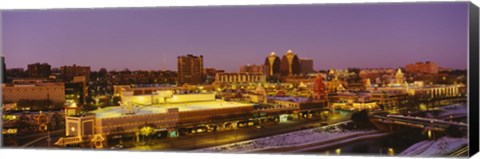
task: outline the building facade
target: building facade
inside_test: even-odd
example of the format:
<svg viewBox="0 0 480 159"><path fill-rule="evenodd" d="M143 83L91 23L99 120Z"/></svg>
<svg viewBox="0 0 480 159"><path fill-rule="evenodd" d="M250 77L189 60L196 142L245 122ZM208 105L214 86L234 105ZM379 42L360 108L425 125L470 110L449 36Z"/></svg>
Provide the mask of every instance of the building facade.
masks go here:
<svg viewBox="0 0 480 159"><path fill-rule="evenodd" d="M185 56L180 56L177 58L178 70L178 80L179 84L199 84L203 83L203 57L202 55L198 56L195 56L190 54Z"/></svg>
<svg viewBox="0 0 480 159"><path fill-rule="evenodd" d="M17 103L18 107L23 107L27 109L41 109L40 105L48 107L49 105L63 106L65 102L65 88L64 83L36 83L32 84L3 84L2 89L3 103Z"/></svg>
<svg viewBox="0 0 480 159"><path fill-rule="evenodd" d="M73 81L75 76L84 76L86 79L88 81L90 77L91 70L89 66L80 66L74 65L72 66L61 66L60 68L62 80L65 82L71 82Z"/></svg>
<svg viewBox="0 0 480 159"><path fill-rule="evenodd" d="M272 77L279 76L280 72L280 62L281 64L280 58L274 53L276 52L272 52L265 60L265 71L268 78Z"/></svg>
<svg viewBox="0 0 480 159"><path fill-rule="evenodd" d="M265 83L266 81L266 75L265 75L261 73L217 73L215 77L215 83L259 83Z"/></svg>
<svg viewBox="0 0 480 159"><path fill-rule="evenodd" d="M313 59L301 58L300 59L300 67L301 65L300 73L305 74L312 73L314 72L313 65Z"/></svg>
<svg viewBox="0 0 480 159"><path fill-rule="evenodd" d="M51 72L51 66L49 64L45 63L39 64L41 63L35 63L33 64L29 64L28 67L27 72L29 77L34 78L48 78L50 76Z"/></svg>
<svg viewBox="0 0 480 159"><path fill-rule="evenodd" d="M424 62L419 62L412 64L407 64L406 67L406 72L411 73L417 73L434 74L438 74L438 66L436 63L428 61Z"/></svg>
<svg viewBox="0 0 480 159"><path fill-rule="evenodd" d="M283 56L282 57L280 68L280 72L282 76L289 76L296 75L300 74L300 68L301 70L300 61L297 55L294 54L292 50L288 50L286 54Z"/></svg>
<svg viewBox="0 0 480 159"><path fill-rule="evenodd" d="M6 70L6 66L4 57L2 55L1 60L2 74L2 83L6 83L7 79L7 74L6 76L7 71Z"/></svg>
<svg viewBox="0 0 480 159"><path fill-rule="evenodd" d="M240 73L263 73L265 69L264 65L257 65L253 64L255 65L244 65L240 67Z"/></svg>

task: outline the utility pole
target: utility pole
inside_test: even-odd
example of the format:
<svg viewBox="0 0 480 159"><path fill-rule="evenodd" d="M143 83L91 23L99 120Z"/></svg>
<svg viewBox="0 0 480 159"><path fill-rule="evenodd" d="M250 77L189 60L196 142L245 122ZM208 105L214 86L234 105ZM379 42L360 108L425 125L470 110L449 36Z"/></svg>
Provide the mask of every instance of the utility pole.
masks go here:
<svg viewBox="0 0 480 159"><path fill-rule="evenodd" d="M47 134L48 134L47 140L48 144L49 149L51 146L51 138L49 129Z"/></svg>

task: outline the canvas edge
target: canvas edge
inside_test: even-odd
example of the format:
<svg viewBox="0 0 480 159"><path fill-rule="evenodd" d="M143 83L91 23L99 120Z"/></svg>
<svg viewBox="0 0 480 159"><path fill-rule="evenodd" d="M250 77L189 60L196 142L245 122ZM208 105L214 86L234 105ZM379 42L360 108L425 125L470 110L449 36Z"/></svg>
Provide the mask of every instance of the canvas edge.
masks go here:
<svg viewBox="0 0 480 159"><path fill-rule="evenodd" d="M468 10L469 12L469 19L468 23L469 27L469 45L468 43L469 55L468 81L469 91L468 95L469 109L468 119L469 129L469 156L473 156L475 154L479 151L479 126L480 128L479 121L479 9L474 3L470 2Z"/></svg>

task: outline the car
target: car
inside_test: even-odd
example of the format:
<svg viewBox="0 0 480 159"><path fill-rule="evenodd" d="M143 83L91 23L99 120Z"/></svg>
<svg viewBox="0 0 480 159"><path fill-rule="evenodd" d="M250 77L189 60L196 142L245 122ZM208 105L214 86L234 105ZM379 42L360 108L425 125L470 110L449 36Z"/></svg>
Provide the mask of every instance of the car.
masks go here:
<svg viewBox="0 0 480 159"><path fill-rule="evenodd" d="M256 128L260 128L259 129L263 127L258 125L257 124Z"/></svg>

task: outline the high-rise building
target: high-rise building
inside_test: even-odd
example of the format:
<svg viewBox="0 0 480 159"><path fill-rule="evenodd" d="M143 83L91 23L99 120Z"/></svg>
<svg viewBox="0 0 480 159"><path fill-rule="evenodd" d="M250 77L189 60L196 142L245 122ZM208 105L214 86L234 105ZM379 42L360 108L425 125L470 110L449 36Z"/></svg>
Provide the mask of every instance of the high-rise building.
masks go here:
<svg viewBox="0 0 480 159"><path fill-rule="evenodd" d="M271 52L271 54L266 58L265 63L265 72L267 75L267 77L272 77L280 74L280 62L281 64L280 58L274 53L276 52Z"/></svg>
<svg viewBox="0 0 480 159"><path fill-rule="evenodd" d="M253 64L255 65L244 65L240 67L240 73L263 73L264 71L264 65L257 65Z"/></svg>
<svg viewBox="0 0 480 159"><path fill-rule="evenodd" d="M205 82L208 83L213 83L215 80L216 74L219 73L223 73L226 71L222 70L218 70L215 68L205 68L205 74L204 72L205 78Z"/></svg>
<svg viewBox="0 0 480 159"><path fill-rule="evenodd" d="M280 68L280 72L282 76L287 76L296 75L300 74L300 68L301 70L300 62L298 56L294 54L292 50L288 50L286 54L282 57Z"/></svg>
<svg viewBox="0 0 480 159"><path fill-rule="evenodd" d="M7 74L5 61L3 55L1 58L2 75L2 83L6 83L6 79L7 81L6 77L7 75L5 74Z"/></svg>
<svg viewBox="0 0 480 159"><path fill-rule="evenodd" d="M88 91L87 80L85 76L75 76L73 80L73 83L80 83L82 87L80 88L82 88L82 92L80 96L79 97L79 102L81 105L85 104L87 95L88 95Z"/></svg>
<svg viewBox="0 0 480 159"><path fill-rule="evenodd" d="M198 56L195 56L190 54L185 56L180 56L177 58L178 72L178 83L181 84L186 84L184 83L191 84L201 84L203 81L203 57L202 55Z"/></svg>
<svg viewBox="0 0 480 159"><path fill-rule="evenodd" d="M61 76L64 82L71 82L73 81L75 76L85 76L85 78L88 82L90 75L90 73L91 71L89 66L80 66L74 65L72 66L61 66L60 68L61 72Z"/></svg>
<svg viewBox="0 0 480 159"><path fill-rule="evenodd" d="M433 74L437 74L438 72L438 66L436 63L428 61L424 62L426 63L420 62L419 62L412 64L407 64L406 67L406 72L411 73L420 73Z"/></svg>
<svg viewBox="0 0 480 159"><path fill-rule="evenodd" d="M27 73L29 77L38 78L48 78L50 76L51 72L51 66L49 64L45 63L39 64L41 63L35 63L33 64L29 64L28 66Z"/></svg>
<svg viewBox="0 0 480 159"><path fill-rule="evenodd" d="M301 65L300 73L305 74L312 73L314 72L313 65L313 59L300 58L300 67Z"/></svg>

